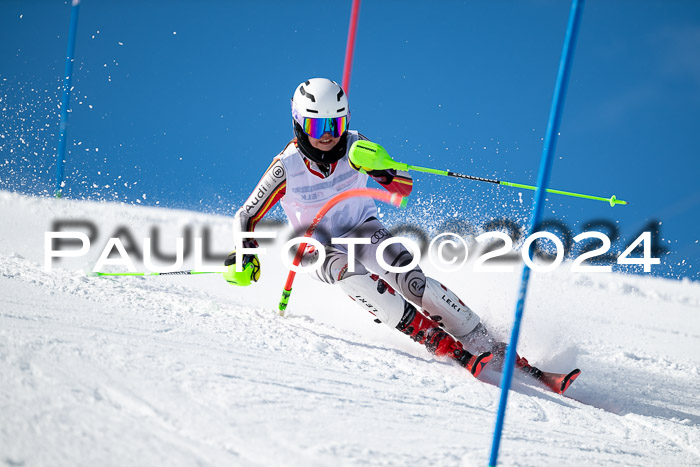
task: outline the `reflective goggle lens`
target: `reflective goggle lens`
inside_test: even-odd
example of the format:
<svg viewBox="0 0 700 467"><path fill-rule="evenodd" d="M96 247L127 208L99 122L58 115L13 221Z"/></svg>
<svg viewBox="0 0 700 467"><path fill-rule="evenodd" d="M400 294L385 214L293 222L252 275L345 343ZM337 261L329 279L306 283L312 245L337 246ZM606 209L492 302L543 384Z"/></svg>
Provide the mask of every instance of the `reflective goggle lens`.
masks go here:
<svg viewBox="0 0 700 467"><path fill-rule="evenodd" d="M337 137L343 134L347 129L348 116L341 116L343 117L325 118L304 118L303 131L312 138L319 138L326 133L331 133L333 137Z"/></svg>

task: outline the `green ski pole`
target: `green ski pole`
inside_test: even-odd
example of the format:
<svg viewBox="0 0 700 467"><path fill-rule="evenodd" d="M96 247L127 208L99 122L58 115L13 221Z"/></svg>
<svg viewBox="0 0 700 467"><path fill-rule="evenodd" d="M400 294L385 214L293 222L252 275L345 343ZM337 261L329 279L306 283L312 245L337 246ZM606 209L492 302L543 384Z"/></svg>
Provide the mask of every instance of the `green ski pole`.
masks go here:
<svg viewBox="0 0 700 467"><path fill-rule="evenodd" d="M462 174L445 170L441 170L416 166L394 161L384 148L378 144L368 141L361 140L354 143L351 147L349 156L351 161L354 165L372 170L380 170L393 169L406 171L411 170L445 176L472 180L490 183L517 188L532 190L537 190L536 186L522 184L505 181L467 175ZM546 192L574 197L608 202L612 208L618 204L627 205L628 201L618 200L615 195L608 197L595 196L559 190L553 189L547 189Z"/></svg>
<svg viewBox="0 0 700 467"><path fill-rule="evenodd" d="M184 271L162 272L133 272L113 273L95 272L91 272L87 273L88 276L93 277L116 276L152 276L175 275L186 275L209 274L223 274L219 272L205 271L183 270Z"/></svg>

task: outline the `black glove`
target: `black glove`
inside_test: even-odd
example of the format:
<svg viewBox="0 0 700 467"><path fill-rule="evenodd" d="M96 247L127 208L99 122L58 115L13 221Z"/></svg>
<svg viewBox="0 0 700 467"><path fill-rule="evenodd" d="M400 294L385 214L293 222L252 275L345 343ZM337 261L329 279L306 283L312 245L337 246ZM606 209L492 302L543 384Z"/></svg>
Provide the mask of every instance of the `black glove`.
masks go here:
<svg viewBox="0 0 700 467"><path fill-rule="evenodd" d="M355 170L360 172L365 173L371 176L381 184L390 184L396 174L396 169L386 169L372 170L368 168L356 165L350 159L349 161L350 166Z"/></svg>
<svg viewBox="0 0 700 467"><path fill-rule="evenodd" d="M234 250L227 256L224 262L224 266L229 266L236 263L236 251ZM254 248L258 247L257 241L253 240L244 240L243 243L244 248ZM248 263L252 262L254 258L254 254L245 254L242 256L243 264L244 268Z"/></svg>
<svg viewBox="0 0 700 467"><path fill-rule="evenodd" d="M393 180L396 174L396 169L385 169L383 170L366 171L368 175L369 175L379 183L385 185L390 184Z"/></svg>

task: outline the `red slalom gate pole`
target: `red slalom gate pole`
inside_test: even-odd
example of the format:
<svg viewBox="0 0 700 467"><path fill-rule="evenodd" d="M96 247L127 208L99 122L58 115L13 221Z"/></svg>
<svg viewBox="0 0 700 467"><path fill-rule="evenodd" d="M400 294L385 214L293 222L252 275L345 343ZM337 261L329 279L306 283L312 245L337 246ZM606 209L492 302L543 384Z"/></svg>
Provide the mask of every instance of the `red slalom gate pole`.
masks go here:
<svg viewBox="0 0 700 467"><path fill-rule="evenodd" d="M344 67L342 83L342 87L345 92L349 94L350 77L352 68L352 64L358 17L359 16L360 0L353 0L350 22L348 33L348 38L346 48Z"/></svg>
<svg viewBox="0 0 700 467"><path fill-rule="evenodd" d="M308 239L314 232L320 222L327 212L340 202L352 197L356 197L365 196L399 207L403 206L404 197L396 193L391 193L377 189L363 188L359 188L346 191L335 196L323 205L314 218L303 237ZM296 275L295 271L290 269L282 294L278 309L281 316L283 316L287 306L291 293L293 283ZM299 245L297 252L293 261L293 267L299 266L305 250L308 243L304 242Z"/></svg>

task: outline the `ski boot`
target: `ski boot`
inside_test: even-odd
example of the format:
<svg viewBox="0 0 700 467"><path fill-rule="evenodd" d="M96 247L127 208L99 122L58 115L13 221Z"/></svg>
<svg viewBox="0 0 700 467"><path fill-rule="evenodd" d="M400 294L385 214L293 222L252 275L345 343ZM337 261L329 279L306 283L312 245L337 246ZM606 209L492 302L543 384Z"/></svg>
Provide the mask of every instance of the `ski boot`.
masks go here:
<svg viewBox="0 0 700 467"><path fill-rule="evenodd" d="M467 369L473 376L477 377L485 366L493 357L490 351L475 355L464 349L462 344L441 328L438 322L425 315L408 302L405 302L403 317L396 327L402 332L408 335L417 342L426 346L429 352L437 356L446 356L452 358L461 366Z"/></svg>

